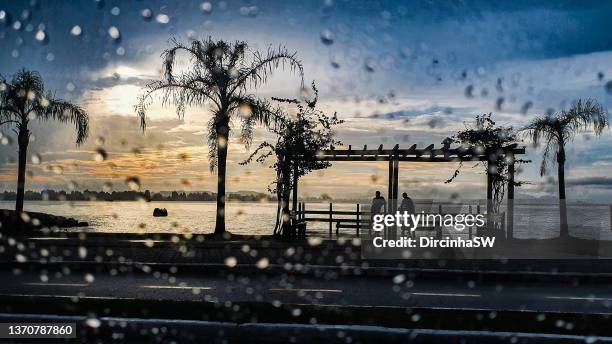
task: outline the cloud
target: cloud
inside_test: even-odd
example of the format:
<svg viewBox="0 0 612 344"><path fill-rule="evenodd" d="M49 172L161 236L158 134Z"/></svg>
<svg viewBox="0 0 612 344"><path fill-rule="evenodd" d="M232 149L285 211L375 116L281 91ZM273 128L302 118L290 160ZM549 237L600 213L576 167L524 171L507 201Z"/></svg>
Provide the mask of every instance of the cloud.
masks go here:
<svg viewBox="0 0 612 344"><path fill-rule="evenodd" d="M575 178L567 180L567 185L572 187L577 186L595 187L600 188L604 188L608 189L612 188L612 177L601 176L599 177L593 177Z"/></svg>

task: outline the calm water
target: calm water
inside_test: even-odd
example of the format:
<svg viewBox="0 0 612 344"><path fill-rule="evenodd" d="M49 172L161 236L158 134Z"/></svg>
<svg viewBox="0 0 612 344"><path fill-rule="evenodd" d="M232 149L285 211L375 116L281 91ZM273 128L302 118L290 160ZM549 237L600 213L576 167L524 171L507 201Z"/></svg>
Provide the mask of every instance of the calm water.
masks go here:
<svg viewBox="0 0 612 344"><path fill-rule="evenodd" d="M215 204L210 202L153 202L149 203L133 202L52 202L37 201L25 203L26 211L41 212L71 217L88 222L91 226L79 229L84 230L104 232L139 232L210 233L214 230ZM226 221L227 229L236 234L272 234L276 203L228 203ZM557 205L515 205L515 238L550 238L558 236L559 226ZM578 237L605 240L612 240L612 231L610 223L610 206L581 205L569 207L568 213L571 234ZM327 224L319 223L308 223L309 232L327 233ZM158 218L151 216L155 207L168 209L169 216ZM436 204L417 204L417 211L435 212ZM356 204L340 203L333 206L335 210L355 210ZM445 212L468 212L467 206L445 206ZM328 210L328 204L307 203L307 209ZM0 208L13 209L13 202L0 201Z"/></svg>

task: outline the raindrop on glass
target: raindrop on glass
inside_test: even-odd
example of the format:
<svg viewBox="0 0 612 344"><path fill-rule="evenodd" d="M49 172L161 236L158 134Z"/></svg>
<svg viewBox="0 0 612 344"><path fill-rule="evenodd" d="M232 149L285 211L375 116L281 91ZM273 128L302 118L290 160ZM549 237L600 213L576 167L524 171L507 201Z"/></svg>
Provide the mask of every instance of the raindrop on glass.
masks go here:
<svg viewBox="0 0 612 344"><path fill-rule="evenodd" d="M464 93L466 98L473 98L474 95L473 94L474 89L473 85L469 85L465 88Z"/></svg>
<svg viewBox="0 0 612 344"><path fill-rule="evenodd" d="M70 32L71 35L76 36L80 36L82 32L82 30L80 26L78 25L74 25L76 26L73 26Z"/></svg>
<svg viewBox="0 0 612 344"><path fill-rule="evenodd" d="M40 155L35 153L36 154L32 154L31 159L32 163L35 164L40 164L42 160Z"/></svg>
<svg viewBox="0 0 612 344"><path fill-rule="evenodd" d="M97 328L100 327L101 323L102 322L98 319L94 318L88 318L85 322L85 324L89 327L93 328Z"/></svg>
<svg viewBox="0 0 612 344"><path fill-rule="evenodd" d="M607 82L604 87L607 93L612 95L612 80L611 80Z"/></svg>
<svg viewBox="0 0 612 344"><path fill-rule="evenodd" d="M127 178L126 178L125 182L129 189L133 191L138 191L140 188L140 181L138 177L129 177Z"/></svg>
<svg viewBox="0 0 612 344"><path fill-rule="evenodd" d="M116 40L120 38L120 32L118 28L114 26L111 26L108 30L108 34L112 39Z"/></svg>
<svg viewBox="0 0 612 344"><path fill-rule="evenodd" d="M258 13L258 9L257 6L253 6L255 5L251 6L242 6L240 9L240 14L244 16L255 17L256 17Z"/></svg>
<svg viewBox="0 0 612 344"><path fill-rule="evenodd" d="M164 14L158 14L156 17L156 21L161 24L168 24L170 20L170 17L168 15Z"/></svg>
<svg viewBox="0 0 612 344"><path fill-rule="evenodd" d="M524 115L526 115L529 110L533 105L534 104L530 101L526 101L521 108L521 113Z"/></svg>
<svg viewBox="0 0 612 344"><path fill-rule="evenodd" d="M225 265L231 268L236 266L237 264L237 259L234 257L230 256L230 257L225 258Z"/></svg>
<svg viewBox="0 0 612 344"><path fill-rule="evenodd" d="M264 257L265 258L261 258L256 264L257 268L262 269L266 269L269 265L269 259Z"/></svg>
<svg viewBox="0 0 612 344"><path fill-rule="evenodd" d="M106 192L111 192L112 190L112 183L108 182L105 182L103 185L103 191Z"/></svg>
<svg viewBox="0 0 612 344"><path fill-rule="evenodd" d="M120 8L116 6L112 8L110 12L112 15L117 16L120 14Z"/></svg>
<svg viewBox="0 0 612 344"><path fill-rule="evenodd" d="M96 153L94 155L94 160L98 162L101 162L106 160L108 155L107 156L107 152L105 150L101 148L97 148L96 151Z"/></svg>
<svg viewBox="0 0 612 344"><path fill-rule="evenodd" d="M95 279L95 278L91 273L87 273L85 276L85 280L89 283L93 283Z"/></svg>
<svg viewBox="0 0 612 344"><path fill-rule="evenodd" d="M147 8L140 10L140 13L142 17L145 21L150 21L152 18L153 14L151 10Z"/></svg>
<svg viewBox="0 0 612 344"><path fill-rule="evenodd" d="M201 2L200 9L206 14L210 14L212 11L212 6L211 2L207 1L206 1L202 3Z"/></svg>
<svg viewBox="0 0 612 344"><path fill-rule="evenodd" d="M333 44L334 40L334 36L332 31L329 29L325 29L321 31L321 36L320 34L321 40L321 42L326 45L330 45Z"/></svg>
<svg viewBox="0 0 612 344"><path fill-rule="evenodd" d="M38 30L35 35L35 39L40 42L43 42L46 38L47 37L46 34L43 30Z"/></svg>

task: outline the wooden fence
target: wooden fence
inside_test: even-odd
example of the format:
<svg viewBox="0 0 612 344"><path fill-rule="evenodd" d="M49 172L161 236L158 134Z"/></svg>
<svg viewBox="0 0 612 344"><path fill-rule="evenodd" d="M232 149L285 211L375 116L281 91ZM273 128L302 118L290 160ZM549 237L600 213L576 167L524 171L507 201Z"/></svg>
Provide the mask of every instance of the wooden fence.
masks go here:
<svg viewBox="0 0 612 344"><path fill-rule="evenodd" d="M363 210L361 204L356 204L354 210L335 210L332 202L327 209L307 209L305 203L301 202L298 205L298 209L295 215L296 222L303 225L309 222L317 222L328 223L328 232L329 238L333 238L334 228L336 236L339 236L342 229L353 229L356 236L361 235L361 229L371 231L371 213ZM505 212L496 216L495 224L495 228L500 229L505 229ZM437 208L437 212L426 212L422 214L458 215L456 213L444 212L443 204L438 204ZM478 203L477 205L468 205L468 212L464 214L482 214L481 207ZM419 228L416 231L436 231L437 237L442 237L442 226L437 227ZM469 238L473 237L476 227L474 226L466 228ZM458 204L451 204L456 207Z"/></svg>

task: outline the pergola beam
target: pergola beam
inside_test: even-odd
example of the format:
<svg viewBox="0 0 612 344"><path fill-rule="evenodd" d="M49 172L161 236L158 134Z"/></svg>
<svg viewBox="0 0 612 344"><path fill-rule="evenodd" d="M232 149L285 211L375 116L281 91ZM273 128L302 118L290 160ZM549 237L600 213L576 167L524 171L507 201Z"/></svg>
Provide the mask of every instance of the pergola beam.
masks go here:
<svg viewBox="0 0 612 344"><path fill-rule="evenodd" d="M394 212L397 208L399 176L399 162L451 162L470 161L487 162L487 210L490 217L492 210L493 190L492 186L493 174L489 167L493 162L501 156L505 156L510 158L508 189L508 213L510 217L508 221L508 235L512 238L513 224L513 212L515 161L515 156L525 154L525 147L518 147L517 143L492 151L469 147L449 148L444 146L437 148L432 144L418 150L416 144L411 145L408 149L400 149L398 143L391 149L384 149L382 144L376 149L369 149L365 144L361 150L354 150L350 144L347 149L333 149L317 151L316 158L321 161L339 162L344 161L389 161L388 200L389 211ZM298 179L294 179L293 208L296 210L297 190ZM299 156L293 158L299 160Z"/></svg>

